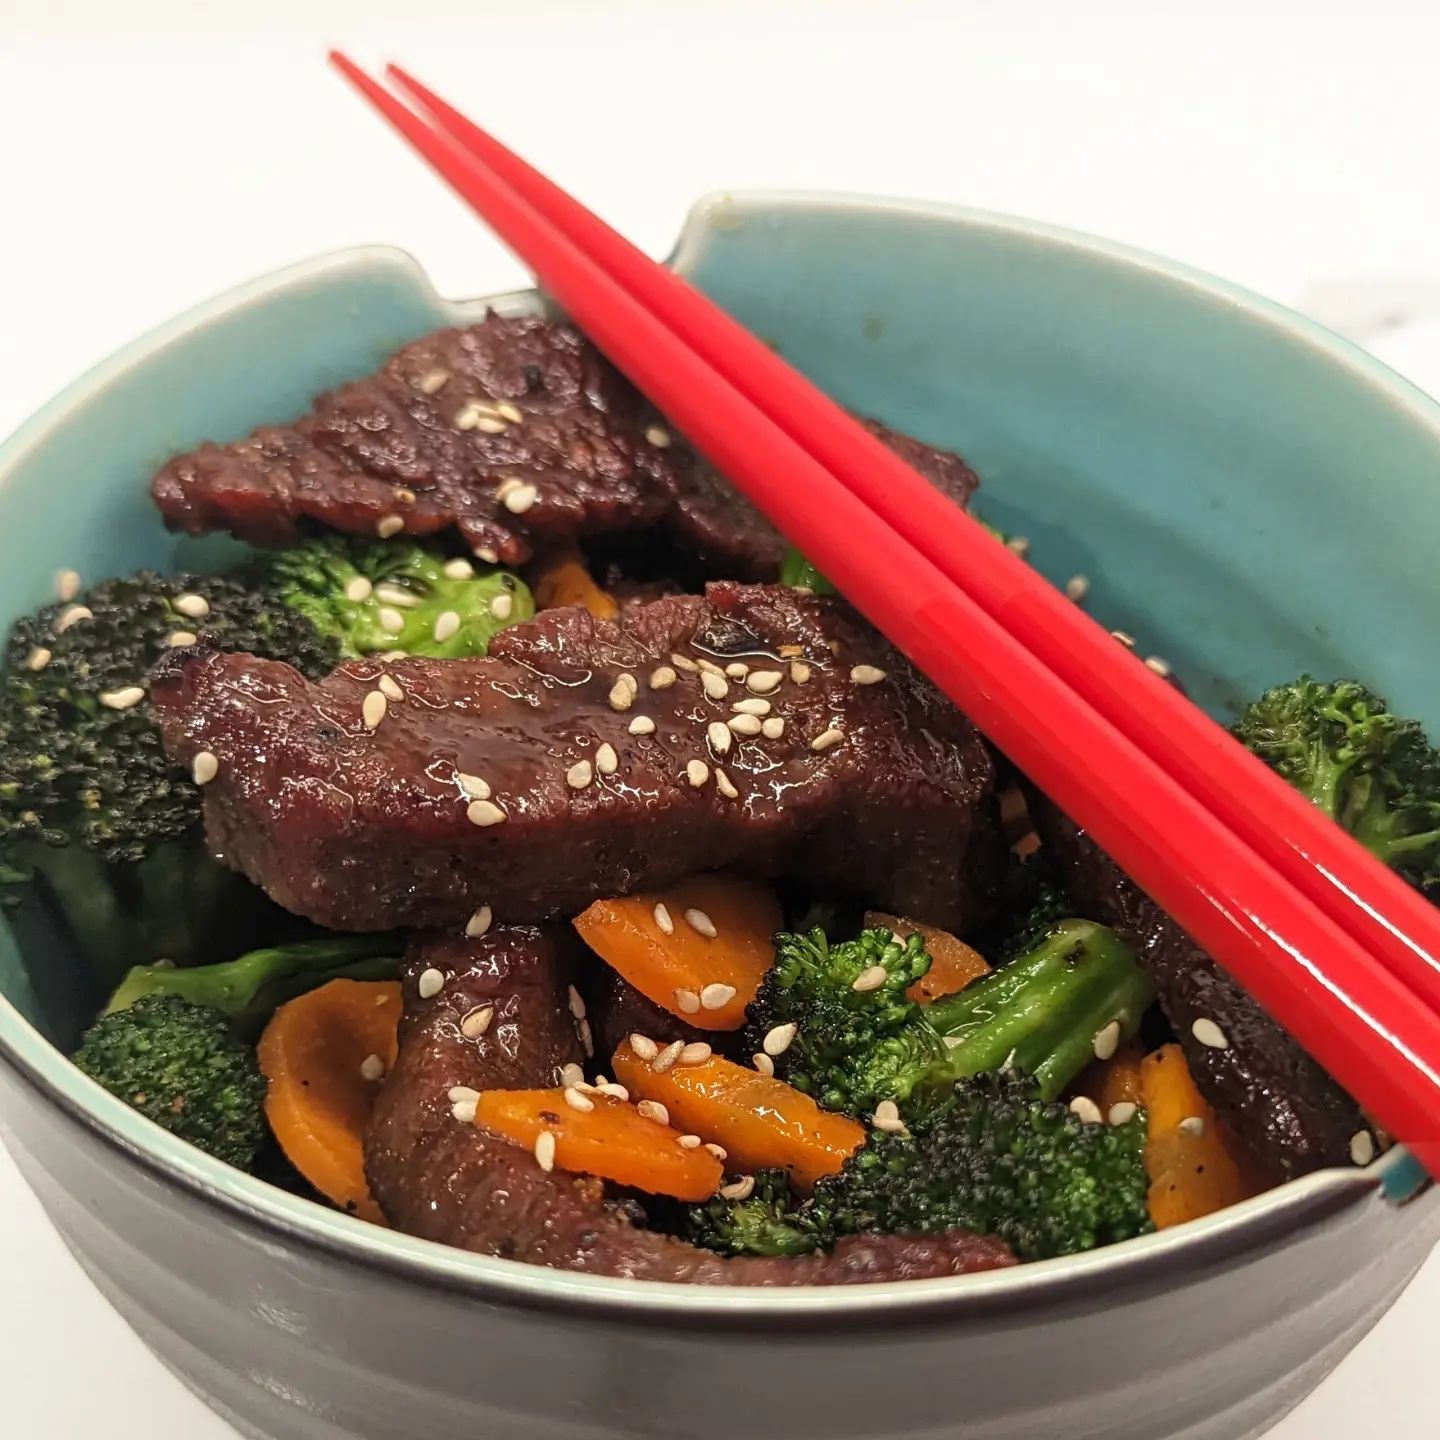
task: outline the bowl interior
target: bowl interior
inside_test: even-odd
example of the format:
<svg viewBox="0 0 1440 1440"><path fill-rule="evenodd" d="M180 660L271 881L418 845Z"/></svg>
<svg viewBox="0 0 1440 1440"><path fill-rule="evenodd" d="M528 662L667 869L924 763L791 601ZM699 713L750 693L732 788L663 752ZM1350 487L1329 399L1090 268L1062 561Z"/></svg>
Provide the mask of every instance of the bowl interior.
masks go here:
<svg viewBox="0 0 1440 1440"><path fill-rule="evenodd" d="M996 217L870 202L718 197L695 211L675 263L844 402L967 456L984 480L977 509L993 523L1031 538L1031 560L1055 580L1086 574L1091 612L1173 663L1200 704L1226 718L1246 696L1302 670L1363 678L1403 708L1440 727L1440 673L1429 661L1429 624L1438 596L1429 538L1440 529L1440 423L1432 403L1343 342L1253 297L1119 247ZM227 542L178 542L163 531L147 497L148 476L173 452L301 413L314 392L369 370L406 339L477 313L479 306L442 301L407 256L377 248L313 261L236 291L142 340L70 389L0 451L0 620L44 603L60 566L92 579L148 565L166 569L225 552ZM57 1057L41 1055L15 1012L63 1046L90 1017L95 982L23 915L0 939L0 1038L73 1087ZM1375 556L1385 557L1384 585L1372 578ZM535 302L505 296L507 309Z"/></svg>

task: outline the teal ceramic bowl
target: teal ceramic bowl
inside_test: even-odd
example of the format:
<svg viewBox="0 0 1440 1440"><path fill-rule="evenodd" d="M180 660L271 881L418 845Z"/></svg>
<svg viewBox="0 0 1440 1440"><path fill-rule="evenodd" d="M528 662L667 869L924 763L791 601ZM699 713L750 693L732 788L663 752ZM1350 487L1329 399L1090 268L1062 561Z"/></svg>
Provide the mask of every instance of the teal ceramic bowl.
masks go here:
<svg viewBox="0 0 1440 1440"><path fill-rule="evenodd" d="M1440 1203L1401 1151L1364 1170L1315 1174L1202 1222L1081 1257L953 1280L835 1290L723 1293L556 1273L444 1249L356 1222L226 1169L156 1129L75 1072L57 1049L83 1021L84 982L60 956L0 936L0 1114L8 1143L61 1233L105 1294L173 1369L246 1434L285 1440L447 1440L456 1436L589 1440L652 1436L1024 1440L1038 1434L1231 1437L1256 1435L1312 1388L1391 1303L1440 1235ZM1240 698L1298 670L1357 675L1440 729L1440 668L1433 663L1433 618L1440 608L1432 539L1440 530L1440 409L1362 353L1296 316L1209 278L1108 243L1003 217L880 201L758 196L711 198L691 216L674 263L843 401L967 456L983 476L982 513L1032 540L1032 558L1055 579L1086 573L1092 611L1177 666L1202 704L1224 716ZM242 288L160 329L74 385L0 452L0 619L42 603L59 566L93 577L176 561L177 547L149 506L146 479L173 451L299 413L316 391L374 367L392 348L429 329L478 315L484 304L442 301L407 256L378 248L322 258Z"/></svg>

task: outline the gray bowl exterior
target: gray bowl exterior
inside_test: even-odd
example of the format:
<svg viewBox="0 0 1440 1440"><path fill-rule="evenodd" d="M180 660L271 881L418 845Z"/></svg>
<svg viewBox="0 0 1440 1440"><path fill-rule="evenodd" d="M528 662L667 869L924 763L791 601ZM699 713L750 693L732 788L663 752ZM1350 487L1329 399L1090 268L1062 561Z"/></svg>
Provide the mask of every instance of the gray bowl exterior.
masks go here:
<svg viewBox="0 0 1440 1440"><path fill-rule="evenodd" d="M271 1440L612 1439L647 1436L1019 1440L1041 1435L1234 1439L1259 1433L1311 1389L1391 1303L1440 1237L1440 1199L1401 1152L1368 1169L1315 1175L1201 1222L1081 1257L981 1277L840 1291L712 1292L569 1276L443 1249L351 1221L226 1169L150 1125L74 1071L57 1051L84 1021L94 981L17 945L0 925L0 1130L64 1238L107 1297L176 1373L246 1433ZM1089 573L1092 611L1170 658L1212 710L1298 669L1341 674L1363 656L1364 678L1440 729L1440 687L1430 619L1440 608L1432 538L1440 527L1440 411L1374 362L1265 302L1151 257L1025 222L922 206L795 197L717 198L695 212L675 263L845 401L967 455L986 478L981 513L1033 541L1032 558L1054 579ZM216 556L164 535L138 481L174 451L300 411L312 393L372 367L405 338L478 312L437 298L407 256L362 250L294 267L183 317L76 384L0 452L0 618L41 604L61 565L95 576ZM1347 562L1354 551L1387 556L1384 596Z"/></svg>
<svg viewBox="0 0 1440 1440"><path fill-rule="evenodd" d="M1041 1435L1228 1440L1260 1434L1321 1380L1396 1298L1440 1235L1440 1193L1433 1189L1400 1207L1368 1183L1322 1193L1246 1227L1242 1238L1204 1236L1169 1254L988 1296L956 1289L909 1313L889 1302L858 1314L692 1316L487 1300L484 1285L440 1286L404 1266L375 1266L183 1186L56 1104L14 1069L0 1065L5 1139L64 1239L108 1299L173 1371L245 1434L270 1440L616 1440L621 1436L718 1440L767 1435L787 1440L1031 1440Z"/></svg>

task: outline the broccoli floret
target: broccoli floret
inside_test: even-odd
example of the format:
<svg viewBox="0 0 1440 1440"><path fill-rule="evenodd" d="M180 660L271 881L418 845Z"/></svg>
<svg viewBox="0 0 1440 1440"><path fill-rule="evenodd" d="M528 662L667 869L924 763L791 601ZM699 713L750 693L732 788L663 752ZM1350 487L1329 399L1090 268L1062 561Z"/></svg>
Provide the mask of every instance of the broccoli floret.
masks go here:
<svg viewBox="0 0 1440 1440"><path fill-rule="evenodd" d="M204 1151L243 1170L252 1167L267 1133L263 1110L266 1087L253 1050L232 1033L228 1015L172 995L149 995L122 1012L102 1017L88 1030L73 1058L76 1065L138 1112Z"/></svg>
<svg viewBox="0 0 1440 1440"><path fill-rule="evenodd" d="M726 1255L798 1256L815 1252L833 1238L823 1226L815 1228L803 1207L799 1206L791 1191L785 1170L761 1170L754 1175L754 1188L744 1200L716 1198L685 1212L679 1233L690 1242Z"/></svg>
<svg viewBox="0 0 1440 1440"><path fill-rule="evenodd" d="M918 934L900 942L887 930L866 930L855 940L832 945L821 931L776 936L776 960L748 1013L747 1048L757 1049L774 1026L794 1024L795 1036L777 1061L777 1074L827 1107L867 1117L881 1099L905 1103L920 1094L940 1095L958 1080L1008 1067L1033 1077L1043 1098L1053 1099L1093 1056L1096 1035L1117 1021L1121 1038L1133 1035L1153 996L1153 986L1128 945L1116 932L1092 922L1070 919L1055 922L1032 948L955 994L923 1007L907 998L906 989L929 970L930 959Z"/></svg>
<svg viewBox="0 0 1440 1440"><path fill-rule="evenodd" d="M183 969L165 963L135 967L127 974L107 1005L105 1014L117 1014L152 996L174 996L224 1013L241 1032L258 1027L280 1004L334 979L377 980L394 979L399 971L398 946L388 946L384 936L334 936L254 950L231 961Z"/></svg>
<svg viewBox="0 0 1440 1440"><path fill-rule="evenodd" d="M495 569L476 570L469 560L447 558L409 540L376 541L335 536L312 540L272 554L258 562L281 600L333 640L346 659L387 652L446 659L483 655L497 630L535 614L531 592L511 572Z"/></svg>
<svg viewBox="0 0 1440 1440"><path fill-rule="evenodd" d="M1356 681L1323 684L1303 675L1292 683L1272 688L1247 708L1233 729L1238 739L1383 861L1422 889L1440 886L1440 759L1418 722L1391 714L1384 701Z"/></svg>

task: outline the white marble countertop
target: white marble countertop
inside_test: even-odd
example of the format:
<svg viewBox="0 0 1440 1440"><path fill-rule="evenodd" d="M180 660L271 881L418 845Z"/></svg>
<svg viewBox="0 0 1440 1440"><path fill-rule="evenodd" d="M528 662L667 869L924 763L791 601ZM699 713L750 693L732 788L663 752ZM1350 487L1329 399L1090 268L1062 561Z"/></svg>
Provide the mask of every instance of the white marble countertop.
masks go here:
<svg viewBox="0 0 1440 1440"><path fill-rule="evenodd" d="M1122 238L1224 274L1348 329L1423 386L1440 393L1440 106L1435 103L1436 16L1429 3L1259 5L1220 0L1202 8L1142 3L808 0L430 0L421 8L355 0L252 0L226 7L187 0L50 0L42 7L0 0L0 434L115 346L207 295L303 255L380 239L413 250L446 293L479 294L518 284L522 272L323 70L325 44L404 59L654 252L665 250L691 197L714 188L801 187L933 197L1024 213ZM224 1440L232 1435L157 1364L87 1284L0 1151L0 1363L7 1434L51 1440ZM1400 1435L1440 1432L1440 1258L1434 1257L1399 1304L1311 1399L1274 1432L1278 1440L1340 1440L1382 1421Z"/></svg>

